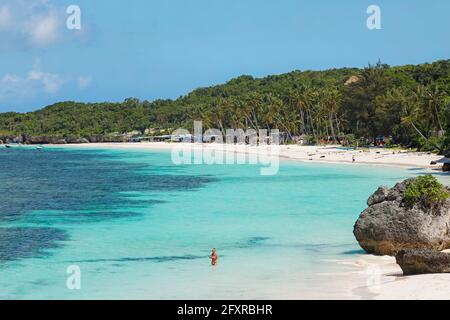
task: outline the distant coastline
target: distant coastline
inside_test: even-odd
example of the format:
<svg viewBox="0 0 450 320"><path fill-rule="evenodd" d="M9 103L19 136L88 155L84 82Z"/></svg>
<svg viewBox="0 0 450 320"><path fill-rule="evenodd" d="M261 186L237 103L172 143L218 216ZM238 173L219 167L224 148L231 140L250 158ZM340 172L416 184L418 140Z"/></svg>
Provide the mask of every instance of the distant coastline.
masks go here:
<svg viewBox="0 0 450 320"><path fill-rule="evenodd" d="M115 143L143 141L166 141L180 127L191 133L196 122L201 122L204 130L218 130L225 134L227 128L246 131L279 130L281 144L367 146L390 146L444 153L450 149L450 121L448 117L448 98L450 90L450 59L416 65L391 66L378 62L365 68L343 68L318 71L297 71L260 78L243 75L219 85L197 89L175 100L156 100L152 101L128 98L121 102L84 103L73 101L59 102L36 111L25 113L12 112L0 113L0 143L47 144Z"/></svg>

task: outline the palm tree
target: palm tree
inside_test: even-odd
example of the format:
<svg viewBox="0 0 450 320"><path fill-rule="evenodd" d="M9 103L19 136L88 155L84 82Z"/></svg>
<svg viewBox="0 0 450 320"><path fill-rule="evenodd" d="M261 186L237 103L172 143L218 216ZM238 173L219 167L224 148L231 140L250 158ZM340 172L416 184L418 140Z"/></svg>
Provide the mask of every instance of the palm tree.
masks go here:
<svg viewBox="0 0 450 320"><path fill-rule="evenodd" d="M432 123L433 121L435 126L436 124L439 131L443 132L444 130L441 120L441 104L446 95L443 91L442 91L436 86L432 86L434 87L429 86L419 85L415 93L418 99L422 100L424 111L433 117L428 117Z"/></svg>

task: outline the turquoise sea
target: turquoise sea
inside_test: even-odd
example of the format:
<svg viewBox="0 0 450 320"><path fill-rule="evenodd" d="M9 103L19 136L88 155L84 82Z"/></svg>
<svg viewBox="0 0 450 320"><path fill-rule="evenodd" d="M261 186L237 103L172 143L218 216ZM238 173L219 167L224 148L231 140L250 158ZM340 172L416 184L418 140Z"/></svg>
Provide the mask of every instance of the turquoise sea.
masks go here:
<svg viewBox="0 0 450 320"><path fill-rule="evenodd" d="M257 165L196 165L176 166L171 163L170 152L133 151L72 148L47 148L43 150L23 148L0 149L0 299L232 299L301 298L313 295L326 297L332 289L323 275L343 272L345 267L335 261L344 261L362 253L352 234L354 221L365 207L366 198L381 184L391 185L404 178L418 174L422 171L387 167L304 163L284 161L276 176L261 176ZM79 266L81 273L81 289L71 291L66 285L68 266ZM208 255L213 247L217 248L220 260L216 268L211 267Z"/></svg>

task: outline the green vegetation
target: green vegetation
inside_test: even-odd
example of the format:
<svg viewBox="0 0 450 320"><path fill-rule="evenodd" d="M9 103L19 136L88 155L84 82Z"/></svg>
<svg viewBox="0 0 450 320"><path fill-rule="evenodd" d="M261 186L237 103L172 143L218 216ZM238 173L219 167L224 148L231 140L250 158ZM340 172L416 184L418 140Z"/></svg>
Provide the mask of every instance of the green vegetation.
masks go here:
<svg viewBox="0 0 450 320"><path fill-rule="evenodd" d="M438 182L436 178L431 175L427 175L423 176L420 176L412 181L405 191L404 200L409 206L413 206L419 203L428 208L438 207L450 196L448 191L442 184Z"/></svg>
<svg viewBox="0 0 450 320"><path fill-rule="evenodd" d="M441 152L450 147L450 60L442 60L429 64L392 67L379 63L363 69L347 68L322 71L295 71L285 74L257 79L250 76L241 76L224 84L195 90L185 96L172 100L141 101L131 98L121 103L91 103L61 102L37 111L24 114L14 113L0 113L0 135L8 135L74 137L86 137L128 132L136 130L143 132L147 128L153 128L155 133L173 130L180 127L191 129L194 120L202 120L205 128L278 129L294 140L301 135L307 136L302 140L312 143L321 143L333 141L349 144L366 145L374 144L379 136L389 137L390 144Z"/></svg>

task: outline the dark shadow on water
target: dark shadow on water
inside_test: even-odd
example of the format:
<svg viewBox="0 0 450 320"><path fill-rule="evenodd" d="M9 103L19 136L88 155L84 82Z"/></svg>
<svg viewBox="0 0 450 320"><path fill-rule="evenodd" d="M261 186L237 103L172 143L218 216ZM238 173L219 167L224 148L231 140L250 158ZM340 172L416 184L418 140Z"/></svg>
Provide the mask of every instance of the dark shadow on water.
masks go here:
<svg viewBox="0 0 450 320"><path fill-rule="evenodd" d="M168 171L161 173L158 165L154 165L144 162L127 162L114 159L114 155L100 154L90 151L49 151L37 154L33 150L21 149L0 153L0 222L11 222L20 219L29 212L50 210L62 212L67 211L75 212L92 208L111 211L129 206L135 207L157 204L158 202L149 200L137 201L123 193L132 192L159 192L195 190L214 180L215 178L204 176L181 175ZM141 173L143 169L153 170L149 173Z"/></svg>
<svg viewBox="0 0 450 320"><path fill-rule="evenodd" d="M101 259L90 259L84 260L72 261L72 263L87 263L110 262L116 262L114 263L123 262L154 262L159 263L166 262L170 262L182 260L188 260L205 259L210 257L206 255L204 256L192 255L185 255L181 256L166 256L144 257L125 257L121 258Z"/></svg>
<svg viewBox="0 0 450 320"><path fill-rule="evenodd" d="M67 225L72 224L82 224L100 222L108 220L139 217L143 214L133 211L104 211L96 210L94 211L68 211L49 213L34 213L33 215L29 215L23 218L24 222L36 224L42 224L46 225L55 223L59 223Z"/></svg>
<svg viewBox="0 0 450 320"><path fill-rule="evenodd" d="M69 240L68 234L62 230L54 228L21 228L15 227L13 228L0 228L0 263L3 262L28 258L41 258L49 255L50 254L44 250L62 247L60 242Z"/></svg>
<svg viewBox="0 0 450 320"><path fill-rule="evenodd" d="M261 247L282 248L287 248L298 249L303 250L308 252L321 253L325 254L330 250L335 250L339 248L348 248L349 246L353 246L353 244L349 243L331 244L333 243L270 243L271 238L264 236L255 236L237 242L233 244L227 245L222 246L221 249L249 249ZM362 250L355 250L343 252L343 254L362 254L365 252L361 249Z"/></svg>
<svg viewBox="0 0 450 320"><path fill-rule="evenodd" d="M231 247L238 248L247 248L264 245L264 242L270 239L269 237L257 236L255 237L251 237L242 241L239 241L234 245Z"/></svg>
<svg viewBox="0 0 450 320"><path fill-rule="evenodd" d="M131 161L123 161L118 154L91 150L52 150L48 149L43 152L37 152L33 149L19 148L0 151L0 224L15 223L31 223L46 226L91 223L95 223L111 219L127 218L139 216L143 208L147 209L162 202L146 198L142 199L127 195L133 193L190 191L201 187L216 179L209 176L183 175L169 165L162 167L161 163L153 164L147 159L139 162L139 157L130 153L123 153L128 158L136 158ZM57 241L67 240L68 235L59 228L1 228L0 233L0 262L19 259L42 257L47 249L58 247Z"/></svg>
<svg viewBox="0 0 450 320"><path fill-rule="evenodd" d="M341 254L348 255L352 255L363 254L367 253L362 249L357 249L355 250L351 250L342 252Z"/></svg>
<svg viewBox="0 0 450 320"><path fill-rule="evenodd" d="M409 168L408 171L415 171L413 172L417 175L424 175L429 174L439 176L450 177L450 173L448 172L444 172L440 169L439 168L435 168L431 169L431 173L430 171L423 168Z"/></svg>
<svg viewBox="0 0 450 320"><path fill-rule="evenodd" d="M438 172L434 172L430 174L435 175L447 177L450 177L450 173L448 172L444 172L440 171ZM422 174L426 174L425 172Z"/></svg>

